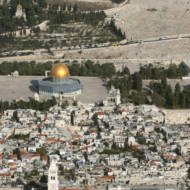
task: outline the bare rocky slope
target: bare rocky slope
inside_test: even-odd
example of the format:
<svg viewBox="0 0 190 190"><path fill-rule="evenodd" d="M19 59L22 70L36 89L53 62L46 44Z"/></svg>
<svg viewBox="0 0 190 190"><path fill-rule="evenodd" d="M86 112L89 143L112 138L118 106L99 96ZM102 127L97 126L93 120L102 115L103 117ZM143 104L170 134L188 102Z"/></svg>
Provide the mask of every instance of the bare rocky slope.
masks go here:
<svg viewBox="0 0 190 190"><path fill-rule="evenodd" d="M75 50L71 51L65 51L65 58L67 59L72 58L77 59L103 59L101 58L108 59L115 59L113 58L120 59L165 59L172 60L170 59L185 60L190 60L190 39L176 39L176 40L147 43L142 43L131 45L111 47L97 48L91 49L87 49L80 51Z"/></svg>
<svg viewBox="0 0 190 190"><path fill-rule="evenodd" d="M108 17L115 19L116 25L122 29L125 33L128 40L142 40L142 43L134 45L115 47L92 49L83 50L79 55L78 51L65 51L65 57L68 58L112 58L148 59L150 58L163 59L190 59L189 53L190 51L189 46L190 40L190 0L126 0L125 2L119 5L115 6L105 10ZM152 39L150 38L156 39L174 36L173 35L179 36L179 39L164 41L163 40L151 43L144 43L143 40ZM110 0L73 0L73 2L79 2L84 1L97 4L100 3L110 5ZM184 34L188 34L188 37L185 39L181 39L180 36ZM68 0L61 0L66 1Z"/></svg>
<svg viewBox="0 0 190 190"><path fill-rule="evenodd" d="M129 39L141 39L153 37L179 34L190 33L190 0L131 0L123 6L118 8L112 9L106 11L107 15L115 18L118 27L121 27L122 31L126 33L126 37Z"/></svg>

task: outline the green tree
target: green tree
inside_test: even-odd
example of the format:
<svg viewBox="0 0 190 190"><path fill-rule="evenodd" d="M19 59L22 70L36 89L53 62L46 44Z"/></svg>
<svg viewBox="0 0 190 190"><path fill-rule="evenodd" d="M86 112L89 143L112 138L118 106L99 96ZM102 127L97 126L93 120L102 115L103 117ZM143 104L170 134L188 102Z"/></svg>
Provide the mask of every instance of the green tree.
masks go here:
<svg viewBox="0 0 190 190"><path fill-rule="evenodd" d="M163 77L161 80L161 85L164 90L167 86L167 81L166 77Z"/></svg>
<svg viewBox="0 0 190 190"><path fill-rule="evenodd" d="M106 63L101 66L102 70L103 74L102 72L103 77L109 77L109 78L116 74L116 72L115 67L113 63Z"/></svg>
<svg viewBox="0 0 190 190"><path fill-rule="evenodd" d="M130 71L128 67L124 67L122 73L122 74L126 75L130 75Z"/></svg>
<svg viewBox="0 0 190 190"><path fill-rule="evenodd" d="M168 69L167 74L168 78L177 78L178 74L177 70L177 66L174 64L170 64Z"/></svg>
<svg viewBox="0 0 190 190"><path fill-rule="evenodd" d="M172 90L170 85L168 85L166 89L165 97L166 101L166 106L170 108L174 107L173 106L174 101L173 96Z"/></svg>
<svg viewBox="0 0 190 190"><path fill-rule="evenodd" d="M45 183L45 185L48 181L48 179L46 175L42 175L40 179L40 183Z"/></svg>
<svg viewBox="0 0 190 190"><path fill-rule="evenodd" d="M132 101L135 105L145 104L147 102L146 95L141 92L134 92L136 93L132 93L130 97Z"/></svg>
<svg viewBox="0 0 190 190"><path fill-rule="evenodd" d="M120 28L116 28L118 27L116 26L114 20L112 19L109 25L109 27L113 34L115 34L118 38L120 40L125 39L125 34L122 33Z"/></svg>
<svg viewBox="0 0 190 190"><path fill-rule="evenodd" d="M165 103L165 101L164 97L163 97L159 94L155 92L152 94L152 103L159 107L164 107Z"/></svg>
<svg viewBox="0 0 190 190"><path fill-rule="evenodd" d="M140 74L138 73L134 73L133 78L133 88L139 91L143 90L142 89L142 79Z"/></svg>
<svg viewBox="0 0 190 190"><path fill-rule="evenodd" d="M45 156L47 155L47 151L45 147L40 147L42 148L38 148L36 152L39 154L40 154L41 158L43 156Z"/></svg>
<svg viewBox="0 0 190 190"><path fill-rule="evenodd" d="M185 64L186 63L182 61L179 66L179 73L181 76L185 76L189 74L190 70L189 67Z"/></svg>
<svg viewBox="0 0 190 190"><path fill-rule="evenodd" d="M174 106L177 107L179 106L180 102L180 96L181 90L180 85L178 82L175 86L174 99Z"/></svg>

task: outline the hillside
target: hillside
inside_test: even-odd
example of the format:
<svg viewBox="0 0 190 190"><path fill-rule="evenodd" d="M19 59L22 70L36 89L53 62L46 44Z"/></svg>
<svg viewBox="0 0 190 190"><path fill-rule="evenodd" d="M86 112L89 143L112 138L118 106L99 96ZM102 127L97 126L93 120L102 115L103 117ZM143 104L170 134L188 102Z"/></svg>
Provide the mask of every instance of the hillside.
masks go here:
<svg viewBox="0 0 190 190"><path fill-rule="evenodd" d="M80 7L81 10L98 10L109 9L114 7L117 5L115 5L110 1L112 0L47 0L48 3L53 4L57 4L62 5L60 4L65 4L65 3L69 5L76 4L77 4L79 8Z"/></svg>
<svg viewBox="0 0 190 190"><path fill-rule="evenodd" d="M113 17L116 21L118 27L121 27L123 32L125 32L128 39L141 39L160 36L164 36L178 34L190 33L190 0L130 0L128 3L121 7L108 10L106 12L109 17Z"/></svg>

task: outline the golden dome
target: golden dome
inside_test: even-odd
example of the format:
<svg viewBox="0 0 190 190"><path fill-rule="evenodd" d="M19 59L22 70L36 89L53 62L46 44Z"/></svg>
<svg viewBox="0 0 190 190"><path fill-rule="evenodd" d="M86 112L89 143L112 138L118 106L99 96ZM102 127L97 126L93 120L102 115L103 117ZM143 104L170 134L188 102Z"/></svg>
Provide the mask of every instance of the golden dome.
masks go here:
<svg viewBox="0 0 190 190"><path fill-rule="evenodd" d="M69 70L67 66L65 64L61 63L57 64L53 65L53 66L51 70L51 76L54 78L66 78L70 76Z"/></svg>

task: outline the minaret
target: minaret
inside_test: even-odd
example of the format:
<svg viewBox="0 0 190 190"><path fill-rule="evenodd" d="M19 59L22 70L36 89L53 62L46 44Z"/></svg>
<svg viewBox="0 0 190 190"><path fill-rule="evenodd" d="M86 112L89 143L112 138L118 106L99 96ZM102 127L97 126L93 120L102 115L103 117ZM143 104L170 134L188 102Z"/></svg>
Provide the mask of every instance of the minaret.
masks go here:
<svg viewBox="0 0 190 190"><path fill-rule="evenodd" d="M57 165L55 160L52 160L48 171L48 190L59 190L59 186L58 175L58 170Z"/></svg>
<svg viewBox="0 0 190 190"><path fill-rule="evenodd" d="M117 105L121 104L121 97L120 90L118 88L116 91L116 102L115 100L116 104Z"/></svg>

